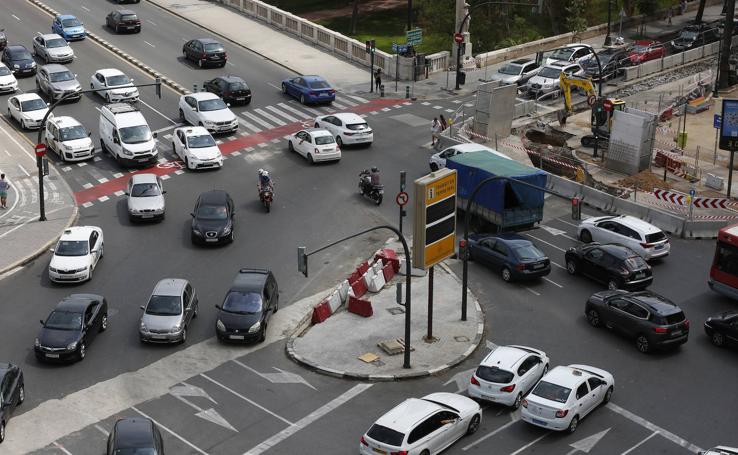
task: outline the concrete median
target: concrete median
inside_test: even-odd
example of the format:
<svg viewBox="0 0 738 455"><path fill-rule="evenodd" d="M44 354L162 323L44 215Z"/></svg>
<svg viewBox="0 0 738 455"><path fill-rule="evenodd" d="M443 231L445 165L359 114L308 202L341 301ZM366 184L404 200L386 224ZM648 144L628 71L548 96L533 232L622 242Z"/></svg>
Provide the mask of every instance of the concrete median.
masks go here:
<svg viewBox="0 0 738 455"><path fill-rule="evenodd" d="M614 197L606 193L584 186L583 191L582 200L588 205L599 209L608 212L612 211L614 203Z"/></svg>
<svg viewBox="0 0 738 455"><path fill-rule="evenodd" d="M568 198L581 197L583 190L583 186L576 182L549 173L547 183L547 187L551 190Z"/></svg>
<svg viewBox="0 0 738 455"><path fill-rule="evenodd" d="M644 220L647 216L649 209L648 207L640 205L632 201L622 199L618 198L614 198L613 203L612 210L618 214L630 215Z"/></svg>
<svg viewBox="0 0 738 455"><path fill-rule="evenodd" d="M718 230L734 222L732 221L684 221L684 228L683 237L695 239L713 239L717 238Z"/></svg>
<svg viewBox="0 0 738 455"><path fill-rule="evenodd" d="M652 224L673 235L682 236L684 229L685 220L680 217L668 213L653 209L649 209L644 220Z"/></svg>

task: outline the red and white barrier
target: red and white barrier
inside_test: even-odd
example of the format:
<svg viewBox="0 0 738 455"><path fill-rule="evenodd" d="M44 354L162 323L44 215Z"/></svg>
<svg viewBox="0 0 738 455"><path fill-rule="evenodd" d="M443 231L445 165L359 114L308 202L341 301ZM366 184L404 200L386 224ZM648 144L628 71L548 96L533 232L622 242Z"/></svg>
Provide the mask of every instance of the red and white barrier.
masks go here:
<svg viewBox="0 0 738 455"><path fill-rule="evenodd" d="M337 290L342 303L346 303L347 301L350 288L349 281L345 280L338 286Z"/></svg>
<svg viewBox="0 0 738 455"><path fill-rule="evenodd" d="M312 324L316 324L324 322L331 314L331 309L329 305L328 301L324 300L315 306L314 309L311 322Z"/></svg>
<svg viewBox="0 0 738 455"><path fill-rule="evenodd" d="M348 311L355 314L365 317L369 317L373 315L373 311L370 300L365 300L354 297L349 297L348 307Z"/></svg>
<svg viewBox="0 0 738 455"><path fill-rule="evenodd" d="M654 188L653 193L654 196L659 199L664 200L672 204L679 205L686 205L687 194L656 188Z"/></svg>

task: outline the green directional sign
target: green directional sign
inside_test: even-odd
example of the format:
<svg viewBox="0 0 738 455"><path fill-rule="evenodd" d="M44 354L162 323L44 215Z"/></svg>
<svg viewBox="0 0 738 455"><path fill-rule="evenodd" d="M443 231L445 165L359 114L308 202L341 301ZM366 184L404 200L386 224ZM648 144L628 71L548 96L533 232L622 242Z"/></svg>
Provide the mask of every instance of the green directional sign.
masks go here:
<svg viewBox="0 0 738 455"><path fill-rule="evenodd" d="M418 28L416 29L410 30L406 32L406 40L408 45L418 45L422 43L422 29Z"/></svg>

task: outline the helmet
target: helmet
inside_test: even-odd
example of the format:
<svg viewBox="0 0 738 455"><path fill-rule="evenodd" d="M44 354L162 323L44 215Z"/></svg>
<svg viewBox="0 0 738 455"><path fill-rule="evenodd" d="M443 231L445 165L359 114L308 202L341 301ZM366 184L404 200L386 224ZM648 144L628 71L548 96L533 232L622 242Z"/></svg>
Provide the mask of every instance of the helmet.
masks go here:
<svg viewBox="0 0 738 455"><path fill-rule="evenodd" d="M375 166L371 168L371 171L377 173L375 172L379 172L379 169Z"/></svg>
<svg viewBox="0 0 738 455"><path fill-rule="evenodd" d="M262 168L259 168L261 169L257 169L259 170L257 171L259 175L261 175L266 171Z"/></svg>
<svg viewBox="0 0 738 455"><path fill-rule="evenodd" d="M269 177L269 172L265 170L262 170L262 171L261 175L265 177Z"/></svg>

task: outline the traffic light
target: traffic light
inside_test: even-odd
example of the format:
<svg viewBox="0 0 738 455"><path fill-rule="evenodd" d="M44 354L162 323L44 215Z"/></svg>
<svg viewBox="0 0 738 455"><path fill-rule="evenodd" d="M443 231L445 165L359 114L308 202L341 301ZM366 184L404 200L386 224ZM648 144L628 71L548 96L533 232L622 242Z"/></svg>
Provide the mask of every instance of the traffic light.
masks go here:
<svg viewBox="0 0 738 455"><path fill-rule="evenodd" d="M571 201L571 208L572 220L578 221L581 220L581 208L582 204L580 199L576 198L572 198Z"/></svg>
<svg viewBox="0 0 738 455"><path fill-rule="evenodd" d="M155 81L156 85L156 94L159 99L161 99L161 77L156 77Z"/></svg>
<svg viewBox="0 0 738 455"><path fill-rule="evenodd" d="M298 247L298 271L302 273L306 277L308 277L308 259L306 253L306 247Z"/></svg>
<svg viewBox="0 0 738 455"><path fill-rule="evenodd" d="M367 54L373 53L375 51L376 47L376 42L373 38L372 40L366 40L365 43L366 49L365 49Z"/></svg>

